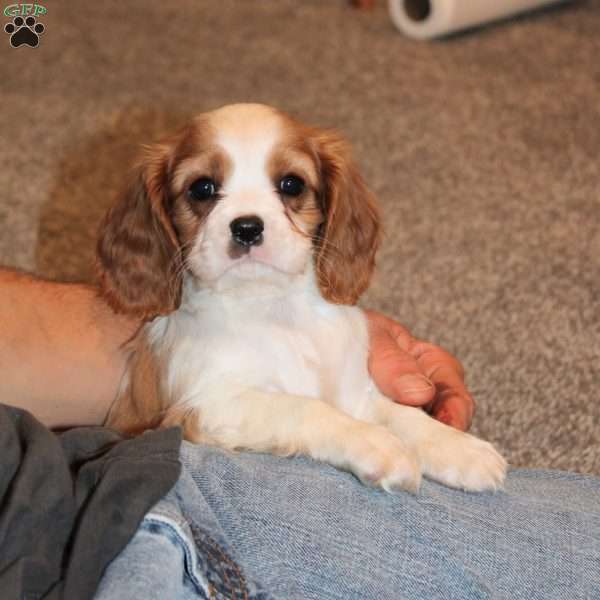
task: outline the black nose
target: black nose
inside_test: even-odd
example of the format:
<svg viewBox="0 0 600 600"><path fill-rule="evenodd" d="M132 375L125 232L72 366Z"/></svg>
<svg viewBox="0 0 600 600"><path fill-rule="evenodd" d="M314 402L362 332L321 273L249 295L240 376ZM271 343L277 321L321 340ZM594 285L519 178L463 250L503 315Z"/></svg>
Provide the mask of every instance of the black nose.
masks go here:
<svg viewBox="0 0 600 600"><path fill-rule="evenodd" d="M230 223L230 227L233 240L238 244L244 246L259 245L262 243L263 237L264 223L258 216L245 216L237 218Z"/></svg>

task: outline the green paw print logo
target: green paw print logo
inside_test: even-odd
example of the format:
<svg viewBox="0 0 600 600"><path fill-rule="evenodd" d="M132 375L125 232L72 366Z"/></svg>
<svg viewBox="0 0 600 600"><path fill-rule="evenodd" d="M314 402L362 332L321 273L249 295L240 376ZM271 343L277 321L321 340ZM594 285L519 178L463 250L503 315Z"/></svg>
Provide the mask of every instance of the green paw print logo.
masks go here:
<svg viewBox="0 0 600 600"><path fill-rule="evenodd" d="M37 20L36 16L46 14L46 8L37 4L14 4L4 8L4 15L8 17L13 17L11 22L5 24L4 30L10 37L10 44L13 48L17 48L21 46L27 46L34 48L39 45L40 37L45 32L45 25Z"/></svg>

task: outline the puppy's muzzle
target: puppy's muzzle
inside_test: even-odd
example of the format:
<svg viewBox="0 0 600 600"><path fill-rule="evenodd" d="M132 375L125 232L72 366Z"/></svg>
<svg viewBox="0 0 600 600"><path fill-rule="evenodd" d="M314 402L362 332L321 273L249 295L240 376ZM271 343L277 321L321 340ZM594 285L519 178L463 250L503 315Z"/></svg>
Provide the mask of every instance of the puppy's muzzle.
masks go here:
<svg viewBox="0 0 600 600"><path fill-rule="evenodd" d="M260 245L263 240L264 222L257 216L245 216L237 218L230 223L230 228L233 241L240 246L247 247Z"/></svg>

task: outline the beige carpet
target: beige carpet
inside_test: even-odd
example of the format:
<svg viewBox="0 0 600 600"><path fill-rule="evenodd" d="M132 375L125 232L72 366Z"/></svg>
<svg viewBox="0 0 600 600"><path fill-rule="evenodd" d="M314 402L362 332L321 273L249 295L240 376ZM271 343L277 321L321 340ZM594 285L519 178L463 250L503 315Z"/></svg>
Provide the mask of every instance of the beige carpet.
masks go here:
<svg viewBox="0 0 600 600"><path fill-rule="evenodd" d="M10 48L6 33L0 48L1 140L0 262L61 279L89 279L96 225L119 187L138 143L151 141L192 114L230 102L252 100L273 104L313 123L338 127L351 139L367 179L378 194L384 209L387 235L379 263L379 275L364 303L394 315L419 335L444 345L464 360L479 409L473 429L498 444L514 465L569 469L600 474L600 1L577 2L436 43L417 43L404 38L392 27L381 0L375 13L354 12L344 0L221 0L125 1L104 0L100 2L47 2L48 14L39 19L47 26L38 48Z"/></svg>

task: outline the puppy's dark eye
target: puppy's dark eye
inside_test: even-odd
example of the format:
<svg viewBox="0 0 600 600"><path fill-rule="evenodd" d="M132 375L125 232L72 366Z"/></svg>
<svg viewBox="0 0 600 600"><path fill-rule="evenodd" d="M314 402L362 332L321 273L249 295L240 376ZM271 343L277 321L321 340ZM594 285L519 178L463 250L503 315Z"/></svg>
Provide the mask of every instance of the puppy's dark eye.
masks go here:
<svg viewBox="0 0 600 600"><path fill-rule="evenodd" d="M192 183L189 188L188 193L193 200L202 201L208 200L214 197L217 192L217 187L214 181L209 178L200 178Z"/></svg>
<svg viewBox="0 0 600 600"><path fill-rule="evenodd" d="M293 175L287 175L280 180L278 185L278 189L281 194L288 196L296 197L302 194L305 189L305 183L303 179L297 176Z"/></svg>

